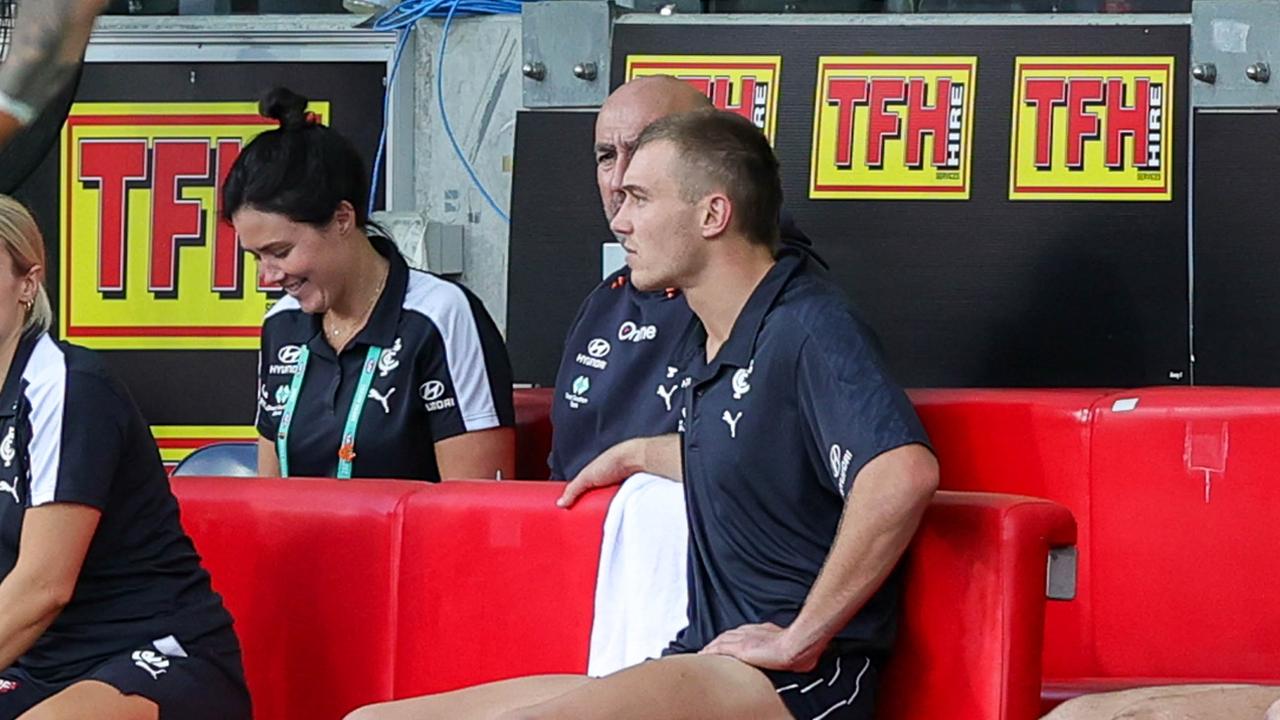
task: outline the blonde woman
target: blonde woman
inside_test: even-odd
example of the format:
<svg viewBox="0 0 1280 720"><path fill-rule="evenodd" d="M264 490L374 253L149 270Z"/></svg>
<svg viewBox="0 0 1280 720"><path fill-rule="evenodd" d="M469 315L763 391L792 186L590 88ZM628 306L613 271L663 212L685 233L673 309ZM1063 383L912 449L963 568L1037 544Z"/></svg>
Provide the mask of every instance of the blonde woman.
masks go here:
<svg viewBox="0 0 1280 720"><path fill-rule="evenodd" d="M178 508L149 430L123 386L110 375L92 352L50 339L51 309L43 284L44 244L33 218L18 202L0 194L0 473L0 718L34 720L89 717L112 720L151 720L165 718L236 720L252 716L237 643L230 618L179 523Z"/></svg>

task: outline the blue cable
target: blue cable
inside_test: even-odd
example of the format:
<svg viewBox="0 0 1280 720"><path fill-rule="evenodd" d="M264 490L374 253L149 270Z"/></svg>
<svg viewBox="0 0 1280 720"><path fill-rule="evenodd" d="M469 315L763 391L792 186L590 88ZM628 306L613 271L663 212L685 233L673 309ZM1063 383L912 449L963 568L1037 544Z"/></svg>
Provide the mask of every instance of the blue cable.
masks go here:
<svg viewBox="0 0 1280 720"><path fill-rule="evenodd" d="M419 20L428 17L445 17L436 69L437 101L446 134L455 152L471 180L497 215L509 224L510 218L499 206L481 182L455 137L445 109L443 94L443 66L449 29L456 13L465 16L520 13L523 0L403 0L374 22L374 29L382 31L396 31L398 35L396 50L384 100L384 123L374 166L375 182L370 184L369 211L373 211L376 180L380 173L385 149L385 142L389 120L390 95L409 34Z"/></svg>
<svg viewBox="0 0 1280 720"><path fill-rule="evenodd" d="M371 214L374 210L378 179L381 175L389 124L391 92L399 69L402 55L407 45L409 34L407 30L401 32L398 38L392 66L384 96L384 120L379 140L371 177L367 207L367 212Z"/></svg>

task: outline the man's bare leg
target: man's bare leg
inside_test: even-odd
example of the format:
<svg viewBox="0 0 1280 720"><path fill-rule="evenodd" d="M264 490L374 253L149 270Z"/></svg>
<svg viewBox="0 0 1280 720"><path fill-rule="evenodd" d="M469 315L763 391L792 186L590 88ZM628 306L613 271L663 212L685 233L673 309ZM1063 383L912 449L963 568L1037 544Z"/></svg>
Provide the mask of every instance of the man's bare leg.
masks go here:
<svg viewBox="0 0 1280 720"><path fill-rule="evenodd" d="M1204 684L1142 688L1080 697L1063 704L1046 716L1044 720L1264 720L1267 716L1268 708L1280 698L1280 687L1248 685L1209 685Z"/></svg>
<svg viewBox="0 0 1280 720"><path fill-rule="evenodd" d="M791 716L767 677L760 671L737 660L722 656L681 655L648 662L599 679L570 676L544 676L493 684L447 694L375 706L354 713L348 720L439 720L447 717L459 720L530 720L534 719L597 720L735 720L791 720Z"/></svg>
<svg viewBox="0 0 1280 720"><path fill-rule="evenodd" d="M100 681L79 681L41 702L20 716L18 720L66 720L89 717L102 720L156 720L160 714L156 702L138 695L126 695L116 688Z"/></svg>
<svg viewBox="0 0 1280 720"><path fill-rule="evenodd" d="M495 682L440 694L367 706L348 715L345 720L425 720L431 718L450 718L488 720L508 711L545 701L592 681L590 677L578 675L541 675Z"/></svg>

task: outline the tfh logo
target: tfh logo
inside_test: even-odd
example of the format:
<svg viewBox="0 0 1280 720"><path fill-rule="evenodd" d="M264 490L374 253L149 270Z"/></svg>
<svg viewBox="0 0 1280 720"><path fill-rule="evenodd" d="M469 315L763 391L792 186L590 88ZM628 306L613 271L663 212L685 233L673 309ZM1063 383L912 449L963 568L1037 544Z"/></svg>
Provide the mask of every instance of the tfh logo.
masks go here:
<svg viewBox="0 0 1280 720"><path fill-rule="evenodd" d="M1053 140L1057 133L1065 133L1066 151L1065 165L1070 169L1079 170L1085 168L1085 144L1091 142L1103 142L1106 167L1119 170L1125 167L1125 138L1131 138L1131 164L1138 168L1156 170L1162 168L1164 84L1147 78L1137 78L1133 95L1128 94L1122 78L1029 78L1026 82L1024 103L1035 108L1035 167L1046 170L1052 167ZM1066 107L1065 119L1055 128L1054 116L1056 107Z"/></svg>
<svg viewBox="0 0 1280 720"><path fill-rule="evenodd" d="M1171 199L1174 169L1171 165L1174 137L1173 57L1019 57L1015 64L1015 100L1012 108L1010 198L1016 200L1065 200L1158 201Z"/></svg>
<svg viewBox="0 0 1280 720"><path fill-rule="evenodd" d="M819 58L814 115L814 134L811 156L810 198L817 199L967 199L969 191L973 104L977 57L824 57Z"/></svg>
<svg viewBox="0 0 1280 720"><path fill-rule="evenodd" d="M885 145L892 141L905 143L904 162L907 167L917 169L925 166L925 137L934 139L929 163L937 169L957 169L961 166L962 132L965 115L965 84L942 78L936 82L936 101L931 104L928 99L930 85L921 77L848 77L828 79L825 101L837 109L836 149L834 162L839 169L853 168L853 148L856 122L865 122L865 157L867 166L876 169L885 167ZM905 109L902 113L891 110L894 106Z"/></svg>

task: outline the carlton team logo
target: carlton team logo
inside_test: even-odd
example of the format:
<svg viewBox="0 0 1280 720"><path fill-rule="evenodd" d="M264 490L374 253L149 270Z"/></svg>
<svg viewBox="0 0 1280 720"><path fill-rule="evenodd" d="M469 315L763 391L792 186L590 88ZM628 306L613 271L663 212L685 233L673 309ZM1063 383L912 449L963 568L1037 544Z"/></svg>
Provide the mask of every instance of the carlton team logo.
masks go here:
<svg viewBox="0 0 1280 720"><path fill-rule="evenodd" d="M819 57L811 155L810 198L819 199L968 199L970 190L972 127L977 57L841 57Z"/></svg>
<svg viewBox="0 0 1280 720"><path fill-rule="evenodd" d="M81 103L73 106L63 131L61 150L61 337L98 349L257 349L263 311L270 302L269 288L260 287L231 226L219 220L221 185L243 146L255 136L277 124L258 115L254 103L162 104ZM327 121L328 103L315 103L311 109Z"/></svg>
<svg viewBox="0 0 1280 720"><path fill-rule="evenodd" d="M627 57L626 79L657 75L669 75L688 82L708 97L716 108L734 112L752 121L772 143L775 138L781 56L715 56L631 55Z"/></svg>
<svg viewBox="0 0 1280 720"><path fill-rule="evenodd" d="M1017 59L1011 147L1010 199L1052 200L1168 200L1172 198L1173 88L1174 57L1026 57Z"/></svg>

